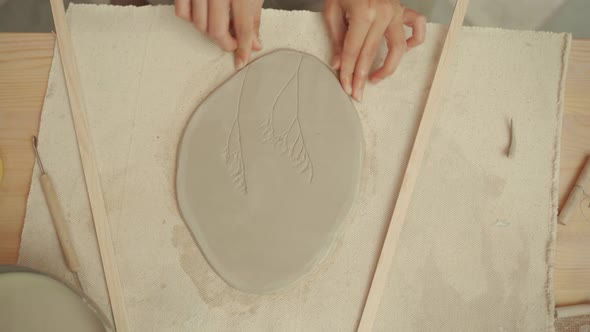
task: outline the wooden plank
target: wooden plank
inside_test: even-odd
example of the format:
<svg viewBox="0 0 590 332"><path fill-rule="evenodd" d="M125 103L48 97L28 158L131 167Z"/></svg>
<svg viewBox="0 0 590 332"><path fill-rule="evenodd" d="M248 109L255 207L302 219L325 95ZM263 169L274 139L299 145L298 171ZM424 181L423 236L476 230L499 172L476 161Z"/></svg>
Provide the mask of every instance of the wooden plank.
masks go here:
<svg viewBox="0 0 590 332"><path fill-rule="evenodd" d="M68 26L66 21L63 0L50 0L57 36L63 70L69 97L71 111L84 175L100 253L115 327L117 331L124 332L129 330L123 292L113 245L113 241L103 195L97 163L93 144L89 133L86 115L85 101L81 87L80 76Z"/></svg>
<svg viewBox="0 0 590 332"><path fill-rule="evenodd" d="M560 224L565 225L571 216L579 212L579 210L585 208L590 207L590 200L586 201L586 206L581 207L585 199L590 199L590 175L590 155L586 160L585 165L577 179L574 186L561 207L559 213L559 218L558 220ZM589 213L590 213L590 209L586 209Z"/></svg>
<svg viewBox="0 0 590 332"><path fill-rule="evenodd" d="M11 34L0 34L0 157L3 161L4 167L4 176L0 186L0 264L15 264L17 259L28 194L30 186L34 160L31 144L31 136L38 133L40 113L43 104L54 47L54 38L51 34L41 33L35 34L13 33Z"/></svg>
<svg viewBox="0 0 590 332"><path fill-rule="evenodd" d="M420 173L422 161L430 140L431 131L439 109L439 104L445 90L448 73L448 68L452 60L455 48L468 6L470 0L457 0L454 11L445 40L431 87L406 169L402 183L382 248L359 324L358 331L371 331L378 311L384 289L390 272L393 259L414 191L415 184Z"/></svg>
<svg viewBox="0 0 590 332"><path fill-rule="evenodd" d="M590 61L590 39L580 40L573 40L569 58L568 69L566 79L565 101L561 148L560 179L560 186L559 190L560 198L560 207L564 203L567 193L571 191L578 174L581 170L584 160L590 149Z"/></svg>
<svg viewBox="0 0 590 332"><path fill-rule="evenodd" d="M561 146L560 171L560 206L562 206L569 192L573 186L584 165L586 156L590 154L590 40L573 40L569 60L568 71L566 79L565 104ZM570 218L566 226L558 225L557 244L554 269L554 293L556 305L560 306L587 303L590 299L590 220L578 213Z"/></svg>

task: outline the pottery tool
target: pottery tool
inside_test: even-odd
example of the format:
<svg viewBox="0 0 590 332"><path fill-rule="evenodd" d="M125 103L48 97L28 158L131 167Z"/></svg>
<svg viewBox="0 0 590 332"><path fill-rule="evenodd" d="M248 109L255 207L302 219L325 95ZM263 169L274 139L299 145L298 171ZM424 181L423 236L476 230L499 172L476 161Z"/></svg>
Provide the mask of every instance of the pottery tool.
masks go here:
<svg viewBox="0 0 590 332"><path fill-rule="evenodd" d="M65 16L63 0L50 0L56 30L60 56L70 103L70 107L80 154L81 162L90 204L108 293L116 331L124 332L129 330L128 321L120 278L113 246L113 242L101 186L99 173L94 149L89 132L84 98L80 80L80 76L70 34Z"/></svg>
<svg viewBox="0 0 590 332"><path fill-rule="evenodd" d="M590 155L586 158L586 163L579 176L576 183L569 194L567 199L559 214L558 219L560 224L566 225L567 221L573 214L575 210L579 208L583 211L590 211Z"/></svg>
<svg viewBox="0 0 590 332"><path fill-rule="evenodd" d="M37 163L42 174L39 177L45 198L51 217L60 245L64 259L68 268L74 274L78 288L83 291L78 274L79 264L72 242L70 239L65 220L57 195L50 177L45 171L37 147L37 136L32 137L33 147Z"/></svg>
<svg viewBox="0 0 590 332"><path fill-rule="evenodd" d="M579 316L590 315L590 304L578 304L580 305L576 305L561 307L557 307L556 310L556 318L558 319L570 317Z"/></svg>
<svg viewBox="0 0 590 332"><path fill-rule="evenodd" d="M440 101L446 85L449 65L452 60L452 56L467 9L470 0L457 0L454 11L442 50L432 84L405 172L400 190L373 277L357 331L371 331L376 317L389 274L396 249L411 201L414 189L430 136L437 112L440 108Z"/></svg>

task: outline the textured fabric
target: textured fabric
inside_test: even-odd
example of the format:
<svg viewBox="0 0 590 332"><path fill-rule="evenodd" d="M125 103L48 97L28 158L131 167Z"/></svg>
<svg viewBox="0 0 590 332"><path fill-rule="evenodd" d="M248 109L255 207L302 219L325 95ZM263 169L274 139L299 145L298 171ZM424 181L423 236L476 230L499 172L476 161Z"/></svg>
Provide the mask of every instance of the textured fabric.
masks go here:
<svg viewBox="0 0 590 332"><path fill-rule="evenodd" d="M321 11L323 8L323 0L265 0L263 4L264 8L268 8L290 10L300 10ZM153 5L167 5L174 4L174 0L148 0L149 3Z"/></svg>
<svg viewBox="0 0 590 332"><path fill-rule="evenodd" d="M243 293L229 287L210 269L177 212L174 189L176 147L187 119L206 95L233 73L233 59L197 32L190 24L176 18L171 7L119 7L74 5L67 11L85 92L91 135L94 143L132 331L350 331L355 330L399 186L447 29L430 23L425 44L407 53L395 75L376 86L367 86L363 103L356 103L363 125L366 150L360 196L326 259L301 281L278 294L262 296ZM512 331L553 329L552 269L557 205L557 184L564 76L570 35L475 28L462 29L442 104L377 319L376 331ZM90 296L106 309L108 305L58 52L53 61L41 122L39 147L47 170L52 176L81 260L81 278ZM260 34L266 49L291 48L310 53L327 62L330 57L330 44L319 13L264 10ZM39 171L35 168L18 262L72 281L62 260L37 178ZM507 158L510 118L514 121L516 151L512 159Z"/></svg>
<svg viewBox="0 0 590 332"><path fill-rule="evenodd" d="M265 8L269 8L291 10L299 10L322 11L323 7L324 0L265 0L264 3Z"/></svg>
<svg viewBox="0 0 590 332"><path fill-rule="evenodd" d="M466 15L466 20L472 24L482 26L494 26L515 29L537 29L550 18L557 13L568 0L496 0L492 1L486 0L471 0L468 11ZM453 6L456 0L447 0Z"/></svg>
<svg viewBox="0 0 590 332"><path fill-rule="evenodd" d="M590 315L584 315L582 316L575 316L557 319L555 324L557 332L590 332Z"/></svg>

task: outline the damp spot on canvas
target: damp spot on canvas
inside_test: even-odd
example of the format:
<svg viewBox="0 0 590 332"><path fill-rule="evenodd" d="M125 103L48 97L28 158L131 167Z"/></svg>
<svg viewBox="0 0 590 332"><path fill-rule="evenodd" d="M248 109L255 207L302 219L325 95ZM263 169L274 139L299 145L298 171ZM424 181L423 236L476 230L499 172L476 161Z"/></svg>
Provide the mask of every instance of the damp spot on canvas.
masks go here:
<svg viewBox="0 0 590 332"><path fill-rule="evenodd" d="M186 274L190 279L203 300L211 309L216 308L222 308L231 315L242 315L247 313L252 314L256 313L259 306L258 300L261 299L259 295L250 294L244 293L230 287L222 280L217 275L209 266L201 254L195 242L191 236L187 228L183 225L177 225L173 227L172 243L178 252L178 257L182 268Z"/></svg>
<svg viewBox="0 0 590 332"><path fill-rule="evenodd" d="M489 230L482 228L480 236L482 243L479 254L485 278L478 280L466 280L466 282L476 282L482 286L482 292L478 295L466 300L459 291L440 276L445 274L440 271L432 253L430 260L424 263L423 279L418 282L424 285L420 307L423 308L414 321L413 330L456 330L457 328L449 317L477 317L478 326L464 326L464 330L479 330L483 327L497 326L510 331L518 331L526 329L522 317L526 316L527 305L521 303L523 298L521 292L526 286L533 272L528 269L531 260L526 249L528 239L522 231L519 235L524 248L513 253L521 269L510 272L496 270L495 265L498 256L493 254L494 238ZM442 308L436 304L441 303L441 299L454 305ZM490 303L493 303L504 310L489 311ZM510 283L505 282L507 276ZM437 250L433 246L432 251ZM466 267L466 271L472 267Z"/></svg>
<svg viewBox="0 0 590 332"><path fill-rule="evenodd" d="M497 227L507 227L511 225L511 223L505 219L497 219L494 223L493 225Z"/></svg>
<svg viewBox="0 0 590 332"><path fill-rule="evenodd" d="M495 175L488 175L488 176L484 178L484 183L485 193L490 196L496 198L494 197L499 197L502 193L503 192L506 185L506 179L503 178Z"/></svg>

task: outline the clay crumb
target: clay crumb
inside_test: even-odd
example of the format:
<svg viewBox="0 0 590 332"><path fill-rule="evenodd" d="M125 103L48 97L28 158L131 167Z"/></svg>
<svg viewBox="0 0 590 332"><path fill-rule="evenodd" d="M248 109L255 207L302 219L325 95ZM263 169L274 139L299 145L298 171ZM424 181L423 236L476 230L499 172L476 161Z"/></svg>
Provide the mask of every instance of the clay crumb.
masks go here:
<svg viewBox="0 0 590 332"><path fill-rule="evenodd" d="M509 158L513 158L515 154L516 147L515 134L515 130L513 124L513 120L511 117L510 122L510 138L509 145L507 151L507 157Z"/></svg>
<svg viewBox="0 0 590 332"><path fill-rule="evenodd" d="M505 220L501 219L497 219L495 223L494 222L494 226L499 227L505 227L510 226L511 223Z"/></svg>

